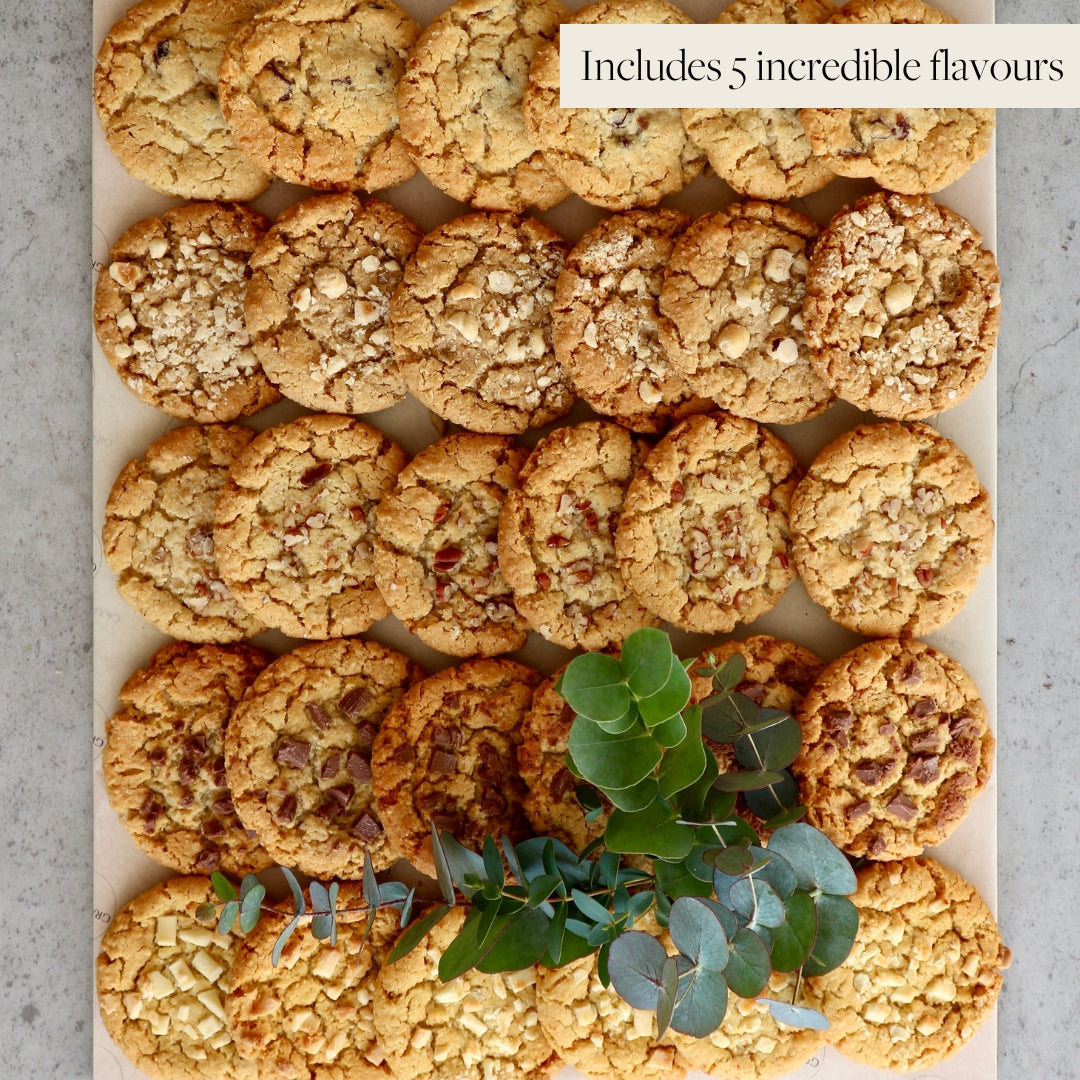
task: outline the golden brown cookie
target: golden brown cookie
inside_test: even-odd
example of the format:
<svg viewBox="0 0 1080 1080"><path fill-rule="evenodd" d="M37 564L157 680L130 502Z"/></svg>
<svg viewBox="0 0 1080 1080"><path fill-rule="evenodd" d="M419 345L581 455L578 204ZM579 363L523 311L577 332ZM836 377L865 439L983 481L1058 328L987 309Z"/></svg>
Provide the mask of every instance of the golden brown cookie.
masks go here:
<svg viewBox="0 0 1080 1080"><path fill-rule="evenodd" d="M253 162L279 178L320 190L376 190L405 181L416 171L398 131L396 91L408 53L419 33L419 25L392 0L281 0L245 23L226 49L219 72L219 92L222 110L237 143Z"/></svg>
<svg viewBox="0 0 1080 1080"><path fill-rule="evenodd" d="M963 607L992 555L994 526L989 497L970 460L956 444L926 424L891 422L858 426L821 450L792 497L791 522L794 560L808 593L837 623L865 636L924 635L944 625Z"/></svg>
<svg viewBox="0 0 1080 1080"><path fill-rule="evenodd" d="M497 839L506 833L516 842L527 832L521 804L524 787L516 768L516 749L521 740L520 725L541 677L534 669L508 659L479 659L433 674L411 689L386 716L372 751L373 783L381 820L394 847L424 873L435 876L431 844L431 824L452 833L459 842L479 852L486 834Z"/></svg>
<svg viewBox="0 0 1080 1080"><path fill-rule="evenodd" d="M460 433L443 438L420 452L398 476L394 487L378 504L375 521L374 578L392 613L427 645L454 656L496 655L523 647L529 628L516 609L511 590L497 563L497 537L499 514L508 490L513 486L528 453L507 436Z"/></svg>
<svg viewBox="0 0 1080 1080"><path fill-rule="evenodd" d="M687 137L677 109L564 108L560 106L560 63L558 38L537 50L522 99L526 129L560 179L583 200L613 211L654 205L666 195L674 194L702 171L706 157ZM567 22L578 24L685 24L693 21L667 0L599 0L578 10Z"/></svg>
<svg viewBox="0 0 1080 1080"><path fill-rule="evenodd" d="M149 446L141 459L133 459L121 471L106 502L102 541L105 561L117 578L117 592L143 617L173 638L196 642L229 642L251 637L266 627L238 603L219 574L213 540L214 504L235 457L247 446L255 433L242 425L216 425L176 428Z"/></svg>
<svg viewBox="0 0 1080 1080"><path fill-rule="evenodd" d="M858 871L858 889L852 898L859 911L859 928L851 953L843 964L824 976L808 981L808 992L818 998L831 1023L827 1037L843 1055L859 1063L897 1073L933 1068L963 1046L991 1013L1003 982L1002 972L1011 963L1011 951L1002 943L996 921L974 886L932 858L911 858L900 861L866 865Z"/></svg>
<svg viewBox="0 0 1080 1080"><path fill-rule="evenodd" d="M94 101L110 147L127 172L161 193L186 199L247 200L257 197L269 184L269 174L249 161L236 144L221 112L217 91L218 69L227 43L244 22L268 4L268 0L145 0L134 5L111 29L100 47L94 72Z"/></svg>
<svg viewBox="0 0 1080 1080"><path fill-rule="evenodd" d="M407 391L393 355L387 324L390 298L422 234L406 216L387 203L344 193L311 197L286 209L258 244L250 259L251 275L244 302L244 317L253 347L269 379L289 398L313 410L354 414L382 410L403 398Z"/></svg>
<svg viewBox="0 0 1080 1080"><path fill-rule="evenodd" d="M671 422L696 411L706 411L712 403L693 396L682 374L667 360L658 338L660 316L657 304L664 273L676 241L690 223L689 216L678 210L659 208L614 214L587 231L570 253L558 278L551 313L555 356L569 376L575 391L597 411L635 431L654 434L667 428Z"/></svg>
<svg viewBox="0 0 1080 1080"><path fill-rule="evenodd" d="M226 729L232 713L251 684L272 658L263 651L246 645L194 645L174 641L156 652L147 666L132 673L118 693L122 708L106 721L102 765L105 791L110 804L138 847L175 872L208 874L218 869L236 875L263 870L273 863L253 832L246 830L237 816L227 782L224 754Z"/></svg>
<svg viewBox="0 0 1080 1080"><path fill-rule="evenodd" d="M281 397L263 373L248 338L243 319L243 301L249 275L248 260L269 222L260 214L242 205L202 202L176 207L157 217L146 218L129 227L112 246L95 288L93 315L96 335L104 355L126 386L138 399L179 419L206 423L247 417Z"/></svg>
<svg viewBox="0 0 1080 1080"><path fill-rule="evenodd" d="M888 638L860 645L827 666L806 695L797 715L803 732L803 748L792 766L810 822L850 855L885 860L921 854L924 847L941 843L967 815L972 801L985 787L991 773L995 742L988 725L988 712L970 675L952 658L918 641Z"/></svg>
<svg viewBox="0 0 1080 1080"><path fill-rule="evenodd" d="M200 905L216 900L208 876L170 878L141 894L115 914L103 938L96 964L98 1006L106 1031L133 1064L155 1080L257 1080L257 1066L242 1059L225 1024L225 1002L231 990L229 971L240 937L217 934L213 927L197 922L194 914Z"/></svg>
<svg viewBox="0 0 1080 1080"><path fill-rule="evenodd" d="M230 722L225 749L227 775L240 819L257 833L277 861L309 874L359 879L366 850L377 870L387 869L400 852L386 836L372 794L372 744L388 710L422 677L422 670L407 657L376 643L352 639L303 645L277 659L256 679Z"/></svg>
<svg viewBox="0 0 1080 1080"><path fill-rule="evenodd" d="M556 232L535 219L508 213L487 212L467 215L440 226L426 236L405 269L404 279L392 298L390 313L391 340L403 375L412 394L440 416L476 432L512 434L543 425L565 414L574 400L569 381L556 360L551 339L550 307L556 280L566 258L567 244Z"/></svg>
<svg viewBox="0 0 1080 1080"><path fill-rule="evenodd" d="M520 211L532 205L545 210L570 194L526 132L521 100L530 65L539 46L552 40L560 23L571 15L559 0L459 0L434 18L414 45L396 93L402 136L416 165L435 185L452 197L480 209Z"/></svg>
<svg viewBox="0 0 1080 1080"><path fill-rule="evenodd" d="M990 365L1000 323L1000 277L993 254L982 247L982 237L962 216L924 196L907 196L875 192L836 215L817 241L807 277L804 320L814 368L842 399L888 419L922 419L960 403L971 393Z"/></svg>
<svg viewBox="0 0 1080 1080"><path fill-rule="evenodd" d="M803 328L802 310L809 260L820 227L813 220L781 205L748 201L700 218L676 241L658 299L661 313L660 341L669 359L695 392L739 416L770 423L793 423L821 414L833 398L828 387L813 370Z"/></svg>
<svg viewBox="0 0 1080 1080"><path fill-rule="evenodd" d="M792 452L778 437L752 421L721 413L685 419L658 442L629 484L615 538L615 548L624 578L652 613L690 632L723 633L773 608L797 574L789 559L790 533L787 517L791 494L802 473Z"/></svg>
<svg viewBox="0 0 1080 1080"><path fill-rule="evenodd" d="M356 419L315 413L268 429L255 438L235 461L215 507L214 544L221 575L241 604L268 625L296 637L323 639L360 633L389 612L373 578L373 509L409 459L401 447L378 430Z"/></svg>
<svg viewBox="0 0 1080 1080"><path fill-rule="evenodd" d="M514 593L516 605L531 627L543 637L566 647L596 650L619 644L632 630L657 623L620 574L613 540L627 487L649 447L620 426L603 421L589 421L557 430L538 443L522 470L517 487L509 493L500 516L498 544L500 566Z"/></svg>

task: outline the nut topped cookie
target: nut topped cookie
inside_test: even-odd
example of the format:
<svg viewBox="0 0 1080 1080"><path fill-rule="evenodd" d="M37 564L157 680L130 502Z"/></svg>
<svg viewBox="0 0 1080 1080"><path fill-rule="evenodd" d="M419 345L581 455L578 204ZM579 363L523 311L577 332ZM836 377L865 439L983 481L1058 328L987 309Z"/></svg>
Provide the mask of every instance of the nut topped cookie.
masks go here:
<svg viewBox="0 0 1080 1080"><path fill-rule="evenodd" d="M478 659L438 672L411 689L386 716L372 752L373 783L380 816L393 846L422 872L435 876L431 844L431 825L452 833L463 845L480 851L485 835L499 837L505 833L516 841L526 833L521 803L524 787L516 768L516 749L521 740L520 725L541 677L534 669L508 659Z"/></svg>
<svg viewBox="0 0 1080 1080"><path fill-rule="evenodd" d="M531 63L539 46L552 40L561 22L571 17L568 9L557 0L458 0L436 16L422 33L411 52L396 95L402 136L417 166L439 188L452 197L481 209L520 211L532 205L545 210L570 194L526 132L521 102Z"/></svg>
<svg viewBox="0 0 1080 1080"><path fill-rule="evenodd" d="M407 657L376 643L353 639L303 645L277 659L255 681L231 720L225 749L227 773L237 810L245 824L257 831L276 860L310 874L359 879L367 851L377 870L387 869L400 852L386 837L372 792L372 744L387 712L422 675L422 670Z"/></svg>
<svg viewBox="0 0 1080 1080"><path fill-rule="evenodd" d="M426 236L405 269L404 279L393 296L390 312L391 339L401 371L412 394L440 416L476 432L512 434L543 425L567 413L574 399L570 385L553 352L549 311L557 277L565 260L567 244L555 231L533 218L507 213L486 212L467 215L440 226Z"/></svg>
<svg viewBox="0 0 1080 1080"><path fill-rule="evenodd" d="M814 368L842 399L889 419L922 419L960 403L969 395L989 368L1000 323L1000 277L993 254L982 247L982 237L962 216L924 196L907 196L875 192L835 215L816 245L807 278L804 320Z"/></svg>
<svg viewBox="0 0 1080 1080"><path fill-rule="evenodd" d="M249 276L248 259L269 224L262 215L242 205L205 202L176 207L157 217L146 218L129 227L113 245L95 288L93 315L96 336L104 354L125 385L138 399L179 419L205 423L243 418L280 399L280 394L266 378L251 347L243 320L243 302Z"/></svg>
<svg viewBox="0 0 1080 1080"><path fill-rule="evenodd" d="M528 453L507 436L460 433L443 438L420 452L398 476L394 488L382 498L375 513L374 578L393 615L429 646L454 656L494 655L523 647L529 628L516 609L511 590L497 563L497 537L499 514L508 491L513 485Z"/></svg>
<svg viewBox="0 0 1080 1080"><path fill-rule="evenodd" d="M615 539L615 548L624 580L633 584L636 593L652 613L690 632L723 633L773 608L797 574L789 559L790 535L787 517L791 494L802 473L792 452L780 439L754 422L723 413L685 419L658 442L629 484Z"/></svg>
<svg viewBox="0 0 1080 1080"><path fill-rule="evenodd" d="M419 25L392 0L280 0L244 24L226 49L219 72L221 108L237 143L253 162L283 180L321 190L376 190L405 181L416 171L398 131L396 91L409 52L419 33Z"/></svg>
<svg viewBox="0 0 1080 1080"><path fill-rule="evenodd" d="M822 605L831 618L852 631L869 636L926 634L947 623L964 605L992 554L994 525L988 492L980 483L970 459L953 442L925 423L886 422L860 426L836 439L818 454L792 497L791 518L795 564L811 599Z"/></svg>
<svg viewBox="0 0 1080 1080"><path fill-rule="evenodd" d="M792 766L809 821L850 855L885 861L915 855L945 839L965 817L973 800L985 787L991 772L995 742L988 726L988 712L970 675L956 661L919 641L888 638L862 644L827 666L807 694L797 715L803 732L803 748Z"/></svg>
<svg viewBox="0 0 1080 1080"><path fill-rule="evenodd" d="M257 246L250 259L251 275L244 302L245 321L254 349L269 379L289 398L309 408L327 412L356 414L381 410L404 398L407 390L394 358L387 325L390 298L401 278L404 266L423 234L406 216L386 202L345 193L316 196L285 209Z"/></svg>
<svg viewBox="0 0 1080 1080"><path fill-rule="evenodd" d="M360 633L389 612L373 578L373 509L408 460L404 450L380 431L356 419L315 413L268 429L255 438L236 460L216 503L214 541L221 574L240 603L267 624L295 637L322 639Z"/></svg>
<svg viewBox="0 0 1080 1080"><path fill-rule="evenodd" d="M548 640L569 648L601 649L619 643L636 628L657 624L620 573L613 542L627 486L648 450L647 445L617 425L602 421L589 421L554 431L537 445L522 470L517 487L509 492L500 517L498 544L500 566L514 593L516 606L532 628Z"/></svg>

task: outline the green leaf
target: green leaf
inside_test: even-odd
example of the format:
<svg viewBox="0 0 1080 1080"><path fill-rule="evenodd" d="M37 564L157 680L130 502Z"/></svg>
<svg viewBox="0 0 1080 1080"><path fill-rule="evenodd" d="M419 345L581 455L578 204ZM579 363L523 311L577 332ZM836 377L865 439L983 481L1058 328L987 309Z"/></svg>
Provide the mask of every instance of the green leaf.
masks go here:
<svg viewBox="0 0 1080 1080"><path fill-rule="evenodd" d="M719 772L715 756L710 747L702 741L702 745L706 764L701 776L691 785L680 793L678 801L679 810L684 817L690 820L699 821L714 817L708 808L712 799L718 797L718 793L713 793L712 784ZM688 724L694 725L695 730L700 734L700 710L695 706L690 706L683 714ZM691 716L696 711L697 717Z"/></svg>
<svg viewBox="0 0 1080 1080"><path fill-rule="evenodd" d="M511 839L504 833L500 839L500 846L507 865L513 878L522 885L527 887L528 883L515 851Z"/></svg>
<svg viewBox="0 0 1080 1080"><path fill-rule="evenodd" d="M729 960L728 943L724 928L712 907L694 898L684 897L674 901L669 916L669 931L675 945L695 966L718 973L723 971Z"/></svg>
<svg viewBox="0 0 1080 1080"><path fill-rule="evenodd" d="M406 955L418 944L436 924L450 912L451 906L447 904L441 904L431 909L408 927L398 939L388 955L387 962L392 963Z"/></svg>
<svg viewBox="0 0 1080 1080"><path fill-rule="evenodd" d="M622 734L611 734L603 731L593 724L578 717L572 725L568 741L568 748L583 778L611 797L611 792L632 787L651 775L662 756L662 750L647 732L637 730Z"/></svg>
<svg viewBox="0 0 1080 1080"><path fill-rule="evenodd" d="M663 686L650 696L639 698L637 702L637 708L646 726L651 728L680 713L689 702L692 688L690 677L680 664L672 664L668 677Z"/></svg>
<svg viewBox="0 0 1080 1080"><path fill-rule="evenodd" d="M241 905L249 893L254 889L260 887L261 883L258 877L253 873L246 873L242 879L239 894L239 898Z"/></svg>
<svg viewBox="0 0 1080 1080"><path fill-rule="evenodd" d="M796 875L787 860L778 854L756 846L751 846L750 851L755 860L755 865L753 871L755 878L766 881L781 899L786 899L794 893L797 887Z"/></svg>
<svg viewBox="0 0 1080 1080"><path fill-rule="evenodd" d="M784 775L778 772L738 770L730 772L722 772L713 783L714 789L726 792L744 792L778 783L784 779Z"/></svg>
<svg viewBox="0 0 1080 1080"><path fill-rule="evenodd" d="M797 721L787 713L771 709L761 709L759 716L759 723L764 719L776 718L776 722L766 727L741 736L734 742L734 751L737 759L744 767L753 769L782 770L792 763L799 754L802 741L801 729Z"/></svg>
<svg viewBox="0 0 1080 1080"><path fill-rule="evenodd" d="M605 833L605 841L609 849L621 853L645 853L661 859L676 861L685 858L693 846L695 833L693 828L678 824L670 807L661 800L638 812L628 813L616 807L609 818Z"/></svg>
<svg viewBox="0 0 1080 1080"><path fill-rule="evenodd" d="M661 747L668 748L678 746L687 736L687 726L682 714L677 713L652 727L651 736Z"/></svg>
<svg viewBox="0 0 1080 1080"><path fill-rule="evenodd" d="M791 824L800 820L806 815L806 806L795 805L779 814L765 820L763 828L766 831L771 832L779 829L786 825Z"/></svg>
<svg viewBox="0 0 1080 1080"><path fill-rule="evenodd" d="M369 908L375 909L381 906L382 902L380 887L377 881L372 861L369 854L365 849L362 873L362 893Z"/></svg>
<svg viewBox="0 0 1080 1080"><path fill-rule="evenodd" d="M198 906L195 913L196 920L200 922L207 922L216 921L217 915L217 908L215 904L211 902L206 902Z"/></svg>
<svg viewBox="0 0 1080 1080"><path fill-rule="evenodd" d="M218 898L224 901L231 901L237 899L237 894L233 885L225 875L219 871L213 871L210 876L211 883L214 891Z"/></svg>
<svg viewBox="0 0 1080 1080"><path fill-rule="evenodd" d="M610 977L608 968L608 964L611 942L607 942L597 951L597 974L603 987L606 989L610 986Z"/></svg>
<svg viewBox="0 0 1080 1080"><path fill-rule="evenodd" d="M623 642L620 658L620 666L631 693L638 698L648 698L660 691L668 682L671 671L676 664L676 658L672 649L670 639L663 631L653 628L641 628L631 633Z"/></svg>
<svg viewBox="0 0 1080 1080"><path fill-rule="evenodd" d="M582 937L566 931L566 924L569 904L558 904L547 934L547 950L541 961L548 967L558 967L563 966L594 951Z"/></svg>
<svg viewBox="0 0 1080 1080"><path fill-rule="evenodd" d="M493 944L496 936L509 920L509 916L496 915L485 918L485 909L479 906L475 901L456 937L448 945L439 961L438 972L441 982L448 982L474 967L482 958L486 950L485 945Z"/></svg>
<svg viewBox="0 0 1080 1080"><path fill-rule="evenodd" d="M482 857L487 879L501 890L505 882L505 876L502 858L499 848L492 836L488 835L484 839Z"/></svg>
<svg viewBox="0 0 1080 1080"><path fill-rule="evenodd" d="M320 914L312 917L310 928L311 933L313 937L319 940L325 940L330 938L336 934L336 920L333 914Z"/></svg>
<svg viewBox="0 0 1080 1080"><path fill-rule="evenodd" d="M700 714L698 710L688 709L685 718L686 736L682 742L666 751L659 766L658 779L660 794L670 800L678 793L690 787L705 773L707 761L706 750L700 735Z"/></svg>
<svg viewBox="0 0 1080 1080"><path fill-rule="evenodd" d="M780 771L781 781L753 791L744 792L745 802L752 813L765 820L771 821L789 813L797 805L799 793L797 784L790 772L785 769ZM775 827L798 820L805 812L805 808L800 808L789 821L780 821Z"/></svg>
<svg viewBox="0 0 1080 1080"><path fill-rule="evenodd" d="M771 956L773 969L777 971L794 971L801 967L809 956L817 933L817 916L813 901L807 893L796 892L785 900L786 919L783 924L773 928Z"/></svg>
<svg viewBox="0 0 1080 1080"><path fill-rule="evenodd" d="M406 895L401 902L401 906L399 920L399 927L403 928L407 926L411 918L415 894L415 887L409 889Z"/></svg>
<svg viewBox="0 0 1080 1080"><path fill-rule="evenodd" d="M588 785L578 785L575 790L575 795L579 804L585 813L586 822L594 820L603 812L604 806L602 799L596 789Z"/></svg>
<svg viewBox="0 0 1080 1080"><path fill-rule="evenodd" d="M844 895L854 892L856 887L855 875L845 855L839 851L825 835L811 826L801 823L796 823L782 828L773 833L768 842L768 849L784 857L791 865L796 875L800 889L810 892L818 890L824 893Z"/></svg>
<svg viewBox="0 0 1080 1080"><path fill-rule="evenodd" d="M661 973L661 984L656 1007L656 1016L658 1032L657 1038L661 1038L670 1024L674 1010L678 993L679 977L678 963L675 957L666 957Z"/></svg>
<svg viewBox="0 0 1080 1080"><path fill-rule="evenodd" d="M261 915L261 906L266 893L265 887L255 877L254 884L242 891L242 897L239 910L239 924L241 932L245 934L253 930L258 923Z"/></svg>
<svg viewBox="0 0 1080 1080"><path fill-rule="evenodd" d="M555 875L539 874L529 882L528 902L530 907L538 908L550 897L562 880L560 876Z"/></svg>
<svg viewBox="0 0 1080 1080"><path fill-rule="evenodd" d="M280 961L283 950L300 923L301 915L297 912L283 930L276 940L272 950L271 957L272 966L276 966Z"/></svg>
<svg viewBox="0 0 1080 1080"><path fill-rule="evenodd" d="M760 998L756 1001L767 1005L774 1020L787 1026L821 1031L826 1030L831 1026L827 1018L817 1010L803 1006L798 1006L768 998Z"/></svg>
<svg viewBox="0 0 1080 1080"><path fill-rule="evenodd" d="M658 884L668 896L674 899L684 896L710 896L712 892L711 875L709 880L702 880L689 868L688 863L693 856L693 852L684 860L676 862L655 861L654 868Z"/></svg>
<svg viewBox="0 0 1080 1080"><path fill-rule="evenodd" d="M383 904L396 905L406 898L410 891L409 887L403 883L398 881L391 880L383 882L380 886L380 893Z"/></svg>
<svg viewBox="0 0 1080 1080"><path fill-rule="evenodd" d="M758 707L754 702L742 695L732 694L719 699L711 698L702 703L702 729L704 736L720 743L732 743L750 728L758 712Z"/></svg>
<svg viewBox="0 0 1080 1080"><path fill-rule="evenodd" d="M234 899L226 902L223 906L220 914L218 918L217 928L217 933L221 934L225 934L229 933L234 923L239 912L239 902Z"/></svg>
<svg viewBox="0 0 1080 1080"><path fill-rule="evenodd" d="M608 960L608 968L612 983L620 997L634 1008L652 1010L657 1007L665 963L669 958L662 944L652 935L638 931L626 931L611 943Z"/></svg>
<svg viewBox="0 0 1080 1080"><path fill-rule="evenodd" d="M610 802L621 810L628 812L634 812L644 809L656 802L659 797L659 786L653 776L648 776L631 787L620 789L609 789L607 793Z"/></svg>
<svg viewBox="0 0 1080 1080"><path fill-rule="evenodd" d="M717 852L710 860L715 868L722 873L731 877L738 878L749 871L754 862L754 858L747 847L739 846L732 846Z"/></svg>
<svg viewBox="0 0 1080 1080"><path fill-rule="evenodd" d="M616 721L627 713L631 705L630 691L623 681L623 672L619 661L608 655L594 652L575 657L566 667L556 686L557 691L577 714L598 722Z"/></svg>
<svg viewBox="0 0 1080 1080"><path fill-rule="evenodd" d="M478 971L489 973L514 971L529 967L537 962L547 949L547 935L551 920L539 910L523 909L511 918L494 943L476 965Z"/></svg>
<svg viewBox="0 0 1080 1080"><path fill-rule="evenodd" d="M817 923L817 935L810 956L803 967L804 974L814 976L825 974L840 965L849 954L858 929L859 917L857 907L846 897L825 894L816 899Z"/></svg>
<svg viewBox="0 0 1080 1080"><path fill-rule="evenodd" d="M585 918L598 926L609 927L614 921L612 913L595 899L578 889L573 889L570 894L574 904Z"/></svg>
<svg viewBox="0 0 1080 1080"><path fill-rule="evenodd" d="M303 891L295 875L289 868L282 866L280 868L290 890L294 905L294 910L297 915L301 916L306 913L306 904Z"/></svg>
<svg viewBox="0 0 1080 1080"><path fill-rule="evenodd" d="M485 868L482 856L460 844L450 833L445 831L438 834L439 844L445 864L445 868L451 880L451 895L455 883L465 896L471 898L477 890L465 884L465 877L470 874L482 881L486 878ZM443 896L446 903L453 907L453 902L444 891Z"/></svg>
<svg viewBox="0 0 1080 1080"><path fill-rule="evenodd" d="M728 988L723 975L718 972L697 968L692 968L683 973L679 997L671 1019L671 1026L674 1030L693 1037L706 1037L720 1026L726 1012L728 999Z"/></svg>
<svg viewBox="0 0 1080 1080"><path fill-rule="evenodd" d="M585 886L588 882L590 859L583 860L560 841L550 837L532 837L518 844L515 849L523 869L530 878L543 873L559 876L561 880L572 886Z"/></svg>
<svg viewBox="0 0 1080 1080"><path fill-rule="evenodd" d="M751 927L763 926L771 928L782 924L785 918L785 908L782 900L767 882L753 877L743 877L732 885L729 894L730 906Z"/></svg>
<svg viewBox="0 0 1080 1080"><path fill-rule="evenodd" d="M714 687L720 692L731 693L739 683L743 681L745 675L746 665L745 655L740 652L736 652L717 669L713 676Z"/></svg>
<svg viewBox="0 0 1080 1080"><path fill-rule="evenodd" d="M730 942L730 958L724 972L725 978L730 989L740 997L755 998L767 984L771 969L771 965L768 950L760 937L752 931L744 928L739 930Z"/></svg>

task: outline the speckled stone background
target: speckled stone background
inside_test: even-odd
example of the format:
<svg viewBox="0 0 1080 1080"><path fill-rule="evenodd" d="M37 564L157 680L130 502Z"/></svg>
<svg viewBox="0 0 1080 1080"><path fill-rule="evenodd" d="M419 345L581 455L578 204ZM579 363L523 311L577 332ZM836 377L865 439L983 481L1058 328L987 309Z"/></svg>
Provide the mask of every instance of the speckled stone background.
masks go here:
<svg viewBox="0 0 1080 1080"><path fill-rule="evenodd" d="M91 20L89 0L1 0L0 15L0 394L5 404L0 432L0 1047L6 1077L91 1077L91 784L90 241ZM1051 1080L1080 1077L1076 935L1080 848L1075 839L1080 777L1078 626L1080 555L1080 368L1080 111L1036 112L999 112L999 254L1008 313L999 344L999 779L1000 923L1015 956L1000 1003L1000 1080ZM1078 0L997 0L997 21L1080 22Z"/></svg>

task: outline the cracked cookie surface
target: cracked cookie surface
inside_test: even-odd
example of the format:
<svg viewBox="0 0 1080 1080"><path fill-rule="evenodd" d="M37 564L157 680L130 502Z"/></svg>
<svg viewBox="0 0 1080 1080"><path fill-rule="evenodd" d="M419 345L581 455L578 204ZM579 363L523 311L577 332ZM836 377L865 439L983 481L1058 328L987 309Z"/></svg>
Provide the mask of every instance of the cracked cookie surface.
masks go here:
<svg viewBox="0 0 1080 1080"><path fill-rule="evenodd" d="M489 656L523 647L529 628L515 608L512 592L497 563L498 517L508 490L513 486L528 453L508 436L461 433L445 437L420 452L398 476L394 487L378 504L375 523L374 574L378 586L392 613L427 645L454 656Z"/></svg>
<svg viewBox="0 0 1080 1080"><path fill-rule="evenodd" d="M130 174L163 194L189 199L252 200L268 186L270 175L249 161L235 142L222 115L217 94L218 71L226 45L238 29L271 0L146 0L135 5L113 26L100 47L94 72L94 102L110 148Z"/></svg>
<svg viewBox="0 0 1080 1080"><path fill-rule="evenodd" d="M804 332L802 310L811 253L820 229L815 220L776 204L751 201L699 218L676 242L658 299L661 313L660 341L668 357L696 393L711 398L724 409L761 422L792 423L820 415L831 401L831 390L813 370Z"/></svg>
<svg viewBox="0 0 1080 1080"><path fill-rule="evenodd" d="M407 390L394 357L387 326L390 298L422 234L406 216L387 203L343 193L311 197L285 210L258 244L250 259L251 277L244 303L244 317L253 348L270 380L289 398L313 410L353 414L382 410L405 397Z"/></svg>
<svg viewBox="0 0 1080 1080"><path fill-rule="evenodd" d="M175 429L150 445L141 459L131 460L116 479L106 503L101 542L106 563L116 576L118 593L142 616L169 636L192 642L230 642L250 637L265 629L264 624L239 604L221 577L216 558L213 534L215 501L233 462L255 436L252 430L241 425L210 425Z"/></svg>
<svg viewBox="0 0 1080 1080"><path fill-rule="evenodd" d="M807 592L837 623L865 636L922 635L941 627L963 607L992 555L994 525L988 493L980 483L972 463L957 445L925 423L888 422L858 426L821 450L792 498L793 555Z"/></svg>
<svg viewBox="0 0 1080 1080"><path fill-rule="evenodd" d="M373 509L409 459L404 450L380 431L356 419L315 413L269 429L258 435L235 461L215 507L214 543L221 575L239 602L268 625L295 637L322 639L360 633L389 612L373 579Z"/></svg>
<svg viewBox="0 0 1080 1080"><path fill-rule="evenodd" d="M788 446L755 422L722 413L685 419L658 442L630 482L614 542L624 581L633 582L637 594L652 613L690 632L724 633L738 624L748 622L774 607L797 574L789 559L790 533L787 517L792 492L802 473Z"/></svg>
<svg viewBox="0 0 1080 1080"><path fill-rule="evenodd" d="M108 801L138 847L160 863L182 874L222 872L239 875L266 869L273 862L256 837L248 833L238 819L227 783L224 756L225 734L230 717L249 686L272 658L261 650L245 645L193 645L174 641L156 652L147 666L132 673L118 693L122 708L106 721L102 765Z"/></svg>
<svg viewBox="0 0 1080 1080"><path fill-rule="evenodd" d="M406 267L403 280L392 298L390 313L391 340L403 375L413 395L441 417L477 432L512 434L543 425L567 413L574 399L569 381L556 360L551 338L550 303L569 247L560 235L536 219L503 212L480 212L452 220L427 234Z"/></svg>
<svg viewBox="0 0 1080 1080"><path fill-rule="evenodd" d="M231 719L226 742L226 769L237 810L245 824L256 831L276 860L309 874L359 879L367 851L377 871L387 869L400 853L387 837L372 792L372 744L387 713L424 673L410 658L375 643L352 639L303 645L277 659L257 678Z"/></svg>
<svg viewBox="0 0 1080 1080"><path fill-rule="evenodd" d="M589 421L557 430L539 443L521 471L517 488L510 490L499 519L499 564L513 590L517 608L534 630L549 640L569 648L600 649L620 643L633 629L658 623L620 574L613 539L628 485L649 447L620 426L603 421Z"/></svg>
<svg viewBox="0 0 1080 1080"><path fill-rule="evenodd" d="M560 23L571 15L559 0L460 0L435 17L417 40L398 88L397 100L402 135L417 166L435 185L454 198L482 209L520 211L532 205L545 210L570 194L527 134L520 100L537 47L553 39Z"/></svg>
<svg viewBox="0 0 1080 1080"><path fill-rule="evenodd" d="M944 840L967 815L973 799L984 789L991 772L995 742L988 726L988 712L970 675L952 658L916 640L888 638L858 646L826 667L807 694L797 715L803 732L803 748L791 768L799 783L801 801L807 808L807 820L851 856L882 860L910 857Z"/></svg>
<svg viewBox="0 0 1080 1080"><path fill-rule="evenodd" d="M252 349L243 323L243 302L249 276L248 259L269 224L262 215L242 205L201 202L181 206L135 223L113 244L95 288L93 313L96 336L104 354L127 388L142 401L179 419L206 423L247 417L281 397L265 376Z"/></svg>
<svg viewBox="0 0 1080 1080"><path fill-rule="evenodd" d="M992 358L1000 322L1000 276L993 254L982 246L982 237L964 218L926 196L908 196L876 192L837 214L816 243L807 280L803 314L813 367L841 398L884 418L920 420L962 402L985 375Z"/></svg>
<svg viewBox="0 0 1080 1080"><path fill-rule="evenodd" d="M219 74L220 105L235 139L250 158L278 178L320 190L378 190L404 181L416 172L398 130L396 91L408 54L419 33L419 25L392 0L282 0L247 22L226 48Z"/></svg>

